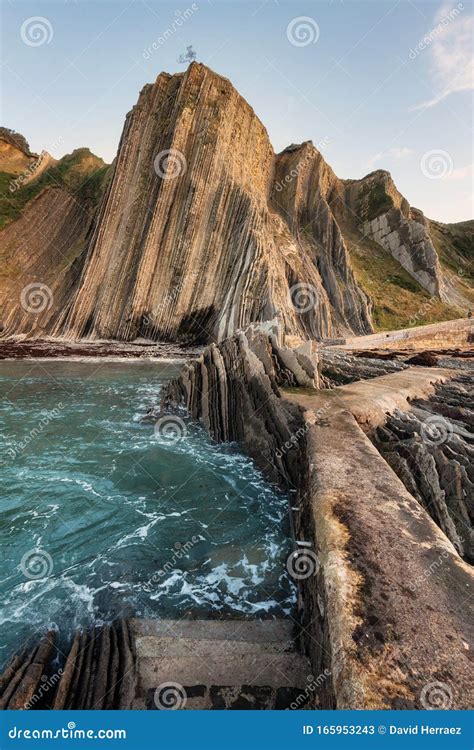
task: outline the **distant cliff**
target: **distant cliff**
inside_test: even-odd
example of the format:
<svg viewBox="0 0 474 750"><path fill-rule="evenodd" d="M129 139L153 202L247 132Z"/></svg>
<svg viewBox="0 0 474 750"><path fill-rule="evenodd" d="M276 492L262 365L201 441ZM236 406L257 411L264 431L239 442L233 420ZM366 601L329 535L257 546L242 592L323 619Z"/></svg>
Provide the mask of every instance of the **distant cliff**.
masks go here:
<svg viewBox="0 0 474 750"><path fill-rule="evenodd" d="M116 159L110 170L84 149L29 177L26 186L13 181L11 149L18 149L22 163L31 159L10 137L5 147L9 160L3 166L1 206L5 228L0 234L0 255L8 269L0 278L3 335L131 340L139 338L199 343L222 340L248 324L278 318L288 335L304 339L368 333L375 328L407 324L410 314L417 323L459 316L469 307L469 253L457 252L453 239L465 244L466 230L432 225L399 194L387 172L378 171L359 181L340 181L311 142L289 147L275 156L264 126L229 81L196 62L183 74L160 74L154 84L144 86L136 105L127 116ZM38 304L34 313L24 302L24 288L39 284L47 302ZM84 171L67 166L81 152Z"/></svg>

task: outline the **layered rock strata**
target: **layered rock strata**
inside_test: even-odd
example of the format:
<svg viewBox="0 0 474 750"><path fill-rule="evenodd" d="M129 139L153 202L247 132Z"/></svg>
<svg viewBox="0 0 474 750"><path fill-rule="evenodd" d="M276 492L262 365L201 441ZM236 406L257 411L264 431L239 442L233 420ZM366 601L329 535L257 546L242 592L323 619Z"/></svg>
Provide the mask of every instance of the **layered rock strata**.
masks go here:
<svg viewBox="0 0 474 750"><path fill-rule="evenodd" d="M5 131L0 139L0 227L0 258L10 269L0 281L0 299L4 314L3 337L13 336L132 340L137 338L198 344L222 340L249 323L267 321L278 316L287 334L309 340L370 333L373 321L383 328L397 321L452 319L471 306L472 223L449 225L430 223L399 194L387 172L377 171L360 180L340 180L310 141L274 153L264 126L229 81L195 62L183 74L160 74L154 83L144 87L134 108L127 116L116 159L110 169L84 148L57 161L44 157L39 165L22 137ZM24 317L18 295L33 280L53 290L49 308ZM86 208L90 197L92 221L80 220L66 207L56 212L58 199ZM9 265L12 258L23 258L25 221L39 231L28 234L28 262ZM64 262L71 267L71 258L78 260L66 278ZM60 197L51 190L53 186L66 192ZM44 187L41 203L35 200Z"/></svg>
<svg viewBox="0 0 474 750"><path fill-rule="evenodd" d="M192 362L181 378L171 385L165 403L187 405L217 439L228 439L229 429L219 426L220 409L224 417L243 406L246 418L231 435L273 476L282 477L290 490L295 547L291 561L299 589L297 610L301 641L310 658L314 674L321 675L314 704L326 708L436 708L429 694L433 684L442 682L447 707L466 708L472 703L469 653L474 641L466 592L473 584L472 570L461 559L452 544L391 469L364 432L384 424L388 415L398 408L408 408L408 399L433 395L435 384L453 379L455 372L416 367L330 390L282 388L276 370L264 372L270 360L260 347L253 347L244 333L235 339L207 349L199 362ZM419 612L431 612L422 632L414 642L413 632L419 633ZM265 381L266 399L259 398Z"/></svg>
<svg viewBox="0 0 474 750"><path fill-rule="evenodd" d="M332 387L346 384L360 380L375 378L389 373L396 372L406 369L407 365L401 362L387 358L379 358L367 356L361 357L342 350L326 348L321 348L320 353L322 382L325 387Z"/></svg>
<svg viewBox="0 0 474 750"><path fill-rule="evenodd" d="M110 625L98 626L88 630L80 630L75 633L67 658L63 661L63 652L55 646L57 633L52 631L45 635L34 648L13 656L0 677L0 709L17 710L44 709L57 709L91 710L108 709L126 710L132 708L136 689L136 656L134 635L127 620L120 620Z"/></svg>
<svg viewBox="0 0 474 750"><path fill-rule="evenodd" d="M199 420L215 441L243 443L258 465L276 481L295 485L301 469L299 438L305 437L299 420L299 411L279 398L279 387L315 387L319 384L318 360L310 342L296 349L292 349L279 345L277 328L251 326L217 345L211 344L200 357L186 364L180 377L167 384L163 398L163 407L184 406L195 420Z"/></svg>
<svg viewBox="0 0 474 750"><path fill-rule="evenodd" d="M440 298L444 298L444 283L440 263L429 232L429 224L421 211L410 207L406 199L398 192L389 173L381 169L368 175L361 180L346 181L345 198L346 204L359 218L363 234L370 237L383 247L425 289L432 295Z"/></svg>
<svg viewBox="0 0 474 750"><path fill-rule="evenodd" d="M50 631L32 648L26 648L21 652L14 655L6 666L0 678L0 710L22 710L41 707L45 695L54 687L58 680L58 675L51 679L51 661L55 652L55 631ZM45 684L49 679L49 683Z"/></svg>
<svg viewBox="0 0 474 750"><path fill-rule="evenodd" d="M84 252L93 217L88 209L62 187L47 187L29 204L21 218L5 227L1 233L0 303L2 311L0 322L0 335L20 335L33 338L43 336L47 330L51 332L68 304L83 266L85 256Z"/></svg>
<svg viewBox="0 0 474 750"><path fill-rule="evenodd" d="M430 399L414 399L410 405L410 411L395 411L383 426L377 428L373 437L375 445L411 494L429 514L446 535L461 556L469 562L474 563L474 471L473 464L474 452L473 413L474 379L473 375L465 375L438 386Z"/></svg>
<svg viewBox="0 0 474 750"><path fill-rule="evenodd" d="M313 169L310 180L295 180L298 200L292 198L293 189L281 192L278 213L270 202L275 166L277 178L288 167L285 156L275 157L265 128L228 81L199 64L192 64L185 74L163 74L142 90L138 103L127 116L112 177L90 245L86 268L71 306L55 333L75 337L132 339L140 335L163 340L221 340L252 321L271 320L278 312L288 333L313 338L332 334L334 326L363 333L371 330L366 299L354 279L344 242L319 189L320 167ZM306 238L301 237L309 215L313 229ZM313 149L319 163L321 156Z"/></svg>

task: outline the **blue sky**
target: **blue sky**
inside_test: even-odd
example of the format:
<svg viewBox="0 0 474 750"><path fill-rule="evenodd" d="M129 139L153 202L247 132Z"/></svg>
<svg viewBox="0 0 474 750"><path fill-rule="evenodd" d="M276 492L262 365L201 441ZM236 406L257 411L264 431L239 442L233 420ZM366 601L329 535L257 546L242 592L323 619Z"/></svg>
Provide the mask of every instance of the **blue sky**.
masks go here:
<svg viewBox="0 0 474 750"><path fill-rule="evenodd" d="M167 3L154 0L37 0L2 0L2 124L24 133L34 151L49 150L56 158L84 145L109 162L114 158L125 116L136 101L140 89L163 70L174 72L185 68L176 61L187 45L192 44L199 60L230 79L265 124L276 152L290 144L312 139L341 178L358 178L378 167L388 169L409 202L431 217L445 222L472 219L473 157L472 128L472 33L474 26L474 9L472 3L399 0L290 2L267 0L231 2L200 0ZM191 9L190 17L154 51L153 44L185 9ZM40 31L34 29L34 17L40 17Z"/></svg>

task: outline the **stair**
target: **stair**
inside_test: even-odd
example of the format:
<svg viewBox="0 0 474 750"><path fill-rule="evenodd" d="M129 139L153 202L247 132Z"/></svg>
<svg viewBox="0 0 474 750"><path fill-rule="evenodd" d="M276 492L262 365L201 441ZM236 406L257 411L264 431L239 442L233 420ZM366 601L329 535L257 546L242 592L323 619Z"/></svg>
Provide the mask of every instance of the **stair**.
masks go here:
<svg viewBox="0 0 474 750"><path fill-rule="evenodd" d="M154 710L166 708L199 709L283 709L293 707L302 708L310 702L312 695L307 686L312 673L308 659L296 650L292 632L293 624L286 620L240 621L140 620L136 619L129 622L136 644L138 683L134 708Z"/></svg>

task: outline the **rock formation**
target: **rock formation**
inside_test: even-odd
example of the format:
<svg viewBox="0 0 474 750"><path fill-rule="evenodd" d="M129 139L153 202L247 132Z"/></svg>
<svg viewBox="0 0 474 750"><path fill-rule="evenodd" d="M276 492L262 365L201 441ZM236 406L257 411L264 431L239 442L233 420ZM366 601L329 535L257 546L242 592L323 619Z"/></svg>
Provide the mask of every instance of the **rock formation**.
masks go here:
<svg viewBox="0 0 474 750"><path fill-rule="evenodd" d="M396 259L420 285L433 296L441 297L443 293L443 279L440 264L428 230L428 223L421 211L411 208L406 200L397 190L389 173L382 170L378 170L357 181L346 181L345 196L347 206L356 213L362 223L362 230L365 235L371 237Z"/></svg>
<svg viewBox="0 0 474 750"><path fill-rule="evenodd" d="M252 322L268 321L278 316L287 334L306 340L369 332L387 318L415 314L418 321L458 316L467 305L470 225L432 225L399 194L387 172L378 171L357 182L340 180L310 141L275 155L264 126L228 80L194 62L184 74L160 74L154 83L145 86L136 105L127 116L116 158L110 172L84 149L29 174L33 155L18 134L0 133L0 169L7 189L0 197L1 221L8 226L0 234L0 255L8 268L0 282L0 301L3 311L3 336L53 337L132 340L140 336L155 340L205 343L222 340ZM33 281L48 287L51 299L45 311L25 310L20 292ZM41 222L39 231L28 230L28 247L23 240L26 222L34 228ZM452 274L454 262L461 275Z"/></svg>
<svg viewBox="0 0 474 750"><path fill-rule="evenodd" d="M474 414L472 408L473 376L465 375L437 387L434 395L429 400L417 399L412 401L410 411L406 412L397 410L387 421L385 425L376 429L373 439L376 446L412 495L429 514L450 540L460 555L469 562L474 563L474 472L472 460L474 455L472 426Z"/></svg>
<svg viewBox="0 0 474 750"><path fill-rule="evenodd" d="M324 676L316 690L316 704L323 708L354 709L412 708L467 708L472 701L469 654L473 644L471 607L465 593L472 587L473 571L459 556L460 527L466 545L467 514L472 514L468 499L473 484L465 463L472 448L458 439L467 419L465 375L437 368L397 366L396 362L374 359L356 373L369 379L329 389L296 388L295 366L281 369L282 351L272 332L254 327L216 345L210 345L199 359L190 362L178 379L171 382L164 396L164 406L186 406L216 440L237 440L271 478L281 481L291 493L291 516L295 547L291 562L299 590L296 616L301 627L300 640L310 660L313 674ZM409 456L420 443L415 434L422 408L431 416L442 414L452 419L455 441L438 451L416 454L423 459L420 473ZM410 467L397 478L387 451L402 452ZM396 366L390 374L376 375L376 363ZM375 432L387 463L365 434ZM319 366L334 373L339 364L333 360L324 365L325 349ZM349 357L342 353L342 376L349 372ZM420 612L431 613L420 630ZM428 489L439 488L434 506ZM400 412L405 412L402 428L408 435L400 434ZM434 685L442 691L441 696L430 696Z"/></svg>
<svg viewBox="0 0 474 750"><path fill-rule="evenodd" d="M245 445L247 451L261 468L275 481L292 484L299 472L297 468L301 459L297 439L304 436L304 428L300 433L299 414L279 397L279 387L315 387L319 384L318 359L310 342L294 349L279 345L276 327L251 326L218 345L212 344L206 349L202 356L186 364L181 375L167 386L163 400L163 407L185 406L194 419L199 420L211 436L218 442L237 442Z"/></svg>

